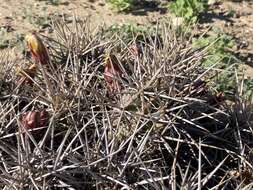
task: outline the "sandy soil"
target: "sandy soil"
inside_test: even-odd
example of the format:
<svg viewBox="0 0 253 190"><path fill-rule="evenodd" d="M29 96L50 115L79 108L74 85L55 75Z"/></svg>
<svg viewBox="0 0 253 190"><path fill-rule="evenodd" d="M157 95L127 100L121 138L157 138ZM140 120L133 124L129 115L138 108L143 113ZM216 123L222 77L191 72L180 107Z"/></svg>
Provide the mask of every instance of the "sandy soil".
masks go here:
<svg viewBox="0 0 253 190"><path fill-rule="evenodd" d="M132 14L118 14L114 12L105 4L104 0L78 0L64 1L62 0L60 4L56 6L51 4L47 1L29 0L1 0L5 2L0 5L0 24L7 27L11 26L13 30L25 31L35 27L33 22L36 22L36 18L41 17L52 17L53 15L69 17L76 15L82 17L91 17L92 24L96 25L104 23L109 24L119 23L126 22L132 22L144 23L155 20L159 19L162 15L159 9L149 11L145 10L139 10Z"/></svg>
<svg viewBox="0 0 253 190"><path fill-rule="evenodd" d="M237 44L237 48L235 52L239 59L244 63L243 67L245 68L245 72L246 76L253 77L253 35L253 1L244 1L239 3L228 1L221 5L217 12L218 18L214 20L213 25L216 25L224 30L224 32L236 38ZM231 13L234 15L232 17L228 17L229 13Z"/></svg>

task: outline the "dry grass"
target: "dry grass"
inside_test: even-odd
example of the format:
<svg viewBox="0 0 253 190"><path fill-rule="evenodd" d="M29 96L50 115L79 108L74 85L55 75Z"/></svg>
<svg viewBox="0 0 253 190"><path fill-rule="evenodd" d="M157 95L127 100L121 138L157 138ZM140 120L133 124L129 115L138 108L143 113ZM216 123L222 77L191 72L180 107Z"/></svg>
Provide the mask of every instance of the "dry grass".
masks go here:
<svg viewBox="0 0 253 190"><path fill-rule="evenodd" d="M190 41L191 36L179 33L168 24L157 25L157 33L143 36L141 41L132 40L129 44L121 40L121 36L113 36L107 39L101 28L90 30L89 22L76 20L71 27L63 22L53 22L54 36L43 38L49 48L51 63L47 68L47 74L52 86L52 94L50 98L47 93L47 86L43 76L40 71L33 80L33 85L24 84L17 86L17 77L13 71L13 67L17 63L9 61L8 55L1 55L0 64L5 66L1 68L0 117L0 155L1 159L0 168L0 189L7 189L172 189L221 189L236 189L252 182L251 176L252 166L250 161L252 157L251 145L252 137L250 105L242 101L240 97L240 89L235 97L236 101L231 105L211 93L205 80L213 75L214 66L205 70L201 65L201 61L206 55L205 48L193 50ZM112 53L116 56L123 71L122 77L114 79L122 87L112 92L108 90L103 74L104 69L103 60L107 53ZM21 115L28 111L45 109L49 114L46 126L34 129L26 129L20 122ZM138 56L131 50L132 45L138 45ZM23 58L23 64L30 64L32 60ZM246 178L246 170L249 174Z"/></svg>

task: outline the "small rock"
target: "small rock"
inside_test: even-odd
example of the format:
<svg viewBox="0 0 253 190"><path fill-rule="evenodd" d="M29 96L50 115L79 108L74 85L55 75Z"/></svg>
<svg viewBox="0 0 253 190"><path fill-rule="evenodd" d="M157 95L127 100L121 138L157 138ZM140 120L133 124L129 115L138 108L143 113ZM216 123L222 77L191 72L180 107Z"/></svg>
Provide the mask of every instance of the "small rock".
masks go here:
<svg viewBox="0 0 253 190"><path fill-rule="evenodd" d="M184 18L182 17L176 17L172 19L172 23L174 27L178 27L182 25L184 22Z"/></svg>

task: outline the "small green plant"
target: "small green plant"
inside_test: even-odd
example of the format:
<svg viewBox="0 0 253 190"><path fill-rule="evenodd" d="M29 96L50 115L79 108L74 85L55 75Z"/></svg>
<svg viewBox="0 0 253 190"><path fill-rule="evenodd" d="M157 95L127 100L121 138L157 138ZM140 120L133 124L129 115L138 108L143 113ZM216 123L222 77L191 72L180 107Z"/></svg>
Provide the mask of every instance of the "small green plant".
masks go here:
<svg viewBox="0 0 253 190"><path fill-rule="evenodd" d="M113 9L119 12L127 11L132 9L134 5L135 1L136 0L106 0L106 1L112 9Z"/></svg>
<svg viewBox="0 0 253 190"><path fill-rule="evenodd" d="M60 4L60 0L48 0L49 3L56 6Z"/></svg>
<svg viewBox="0 0 253 190"><path fill-rule="evenodd" d="M3 49L8 47L9 45L9 40L7 36L7 33L6 29L2 28L0 28L0 49Z"/></svg>
<svg viewBox="0 0 253 190"><path fill-rule="evenodd" d="M214 34L207 37L194 38L193 41L193 46L196 48L207 48L206 50L208 55L202 60L202 65L206 68L212 67L215 63L219 65L219 69L223 70L222 71L221 73L217 73L214 80L214 84L213 88L217 91L221 91L229 93L234 93L236 82L235 76L235 72L238 68L238 61L235 56L234 56L230 50L232 49L235 44L235 43L232 37L216 30Z"/></svg>
<svg viewBox="0 0 253 190"><path fill-rule="evenodd" d="M57 6L58 5L62 2L59 2L62 0L37 0L40 1L45 1L50 4L53 5Z"/></svg>
<svg viewBox="0 0 253 190"><path fill-rule="evenodd" d="M229 35L219 33L219 34L214 35L206 37L194 38L193 41L193 46L197 48L200 47L207 47L207 49L209 56L203 60L203 66L208 67L220 61L225 64L233 63L237 60L236 59L229 50L230 49L232 49L234 45L234 41L231 36L227 36Z"/></svg>
<svg viewBox="0 0 253 190"><path fill-rule="evenodd" d="M243 80L243 85L244 83L243 87L242 92L243 90L243 96L245 99L250 101L251 103L253 100L253 90L252 92L253 86L253 78L247 77L249 78L247 78Z"/></svg>
<svg viewBox="0 0 253 190"><path fill-rule="evenodd" d="M176 1L170 4L169 7L169 8L173 14L179 17L183 17L184 18L186 22L196 22L198 18L199 14L207 10L208 5L208 1L206 0L176 0Z"/></svg>
<svg viewBox="0 0 253 190"><path fill-rule="evenodd" d="M35 20L33 21L35 25L42 27L40 28L45 28L50 26L50 21L51 21L49 16L39 16L33 19Z"/></svg>
<svg viewBox="0 0 253 190"><path fill-rule="evenodd" d="M21 51L19 52L24 52L26 48L26 44L24 42L24 34L20 33L16 33L18 34L15 34L14 43L15 47Z"/></svg>
<svg viewBox="0 0 253 190"><path fill-rule="evenodd" d="M34 15L31 10L33 10L33 6L31 5L26 6L28 7L23 8L22 14L22 18L26 20L30 23L32 24L34 21Z"/></svg>
<svg viewBox="0 0 253 190"><path fill-rule="evenodd" d="M124 24L115 24L109 27L106 31L107 34L110 35L115 35L115 34L121 37L121 39L125 41L126 42L130 41L134 37L138 36L140 37L144 35L145 34L152 32L152 28L141 25L139 25L135 23L126 23Z"/></svg>
<svg viewBox="0 0 253 190"><path fill-rule="evenodd" d="M49 26L49 25L51 21L50 17L47 13L46 7L43 7L42 12L44 14L39 15L35 15L31 10L33 10L33 6L31 5L27 6L29 7L23 9L23 16L22 14L23 19L27 20L30 24L35 25L37 27L41 27L43 29Z"/></svg>
<svg viewBox="0 0 253 190"><path fill-rule="evenodd" d="M253 90L252 92L253 84L253 78L251 77L244 77L243 71L239 66L239 64L236 64L231 67L226 68L222 73L217 74L214 81L213 89L217 92L221 92L221 91L230 96L236 94L236 91L239 95L241 99L251 102L253 102Z"/></svg>
<svg viewBox="0 0 253 190"><path fill-rule="evenodd" d="M19 33L15 33L11 35L9 34L8 33L5 28L1 28L0 26L0 49L11 48L15 46L20 49L22 50L24 49L23 46L23 39L24 39L23 35Z"/></svg>

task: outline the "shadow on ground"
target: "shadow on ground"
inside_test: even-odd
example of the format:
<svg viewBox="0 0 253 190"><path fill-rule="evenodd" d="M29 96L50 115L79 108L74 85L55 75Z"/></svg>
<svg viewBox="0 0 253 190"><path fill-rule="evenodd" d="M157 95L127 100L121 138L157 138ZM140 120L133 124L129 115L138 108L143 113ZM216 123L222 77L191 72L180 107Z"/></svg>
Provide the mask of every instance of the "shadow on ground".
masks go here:
<svg viewBox="0 0 253 190"><path fill-rule="evenodd" d="M155 1L148 2L144 1L140 3L138 3L136 4L131 11L127 12L127 13L138 16L144 16L148 14L150 12L159 12L161 14L165 14L167 12L167 8L163 7L160 7L158 2L153 2Z"/></svg>

